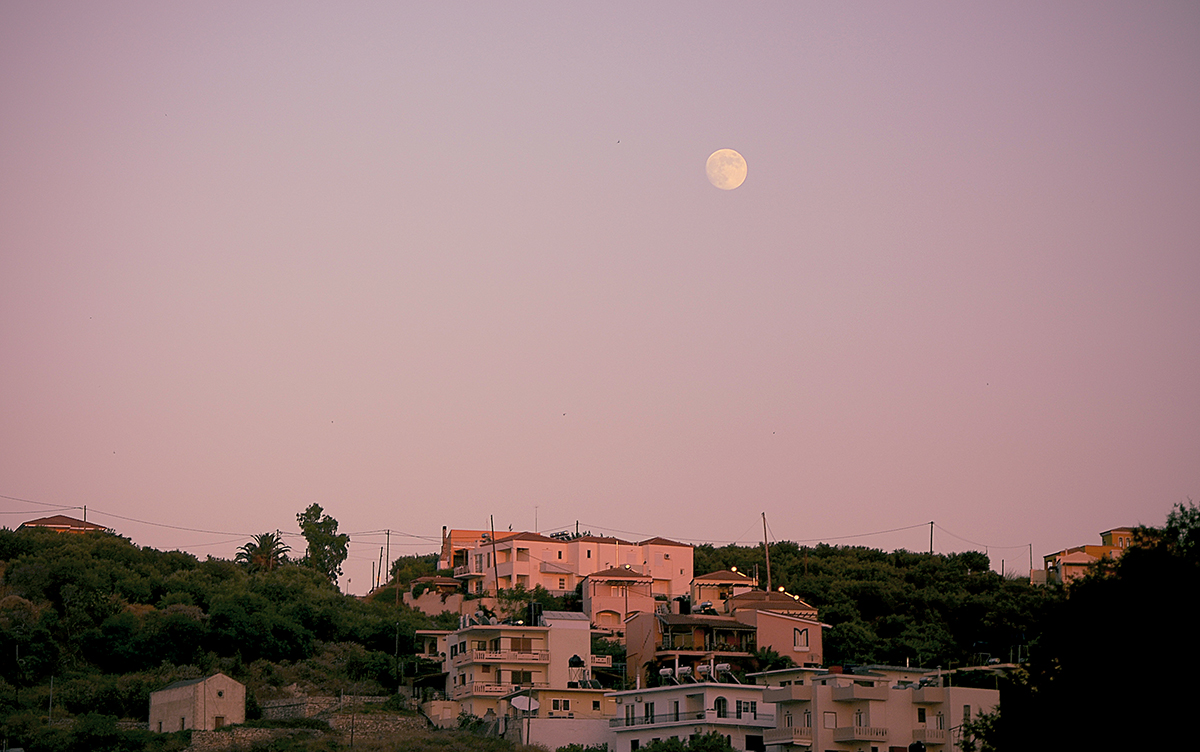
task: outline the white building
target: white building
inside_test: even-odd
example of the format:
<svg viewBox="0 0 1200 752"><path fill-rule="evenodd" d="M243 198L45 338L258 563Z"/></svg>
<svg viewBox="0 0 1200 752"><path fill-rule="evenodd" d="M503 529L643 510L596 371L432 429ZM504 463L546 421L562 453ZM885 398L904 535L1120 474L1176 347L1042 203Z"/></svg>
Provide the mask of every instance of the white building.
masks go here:
<svg viewBox="0 0 1200 752"><path fill-rule="evenodd" d="M171 732L191 729L200 730L213 730L226 726L245 722L245 686L221 672L205 678L177 682L150 694L149 729L153 732Z"/></svg>
<svg viewBox="0 0 1200 752"><path fill-rule="evenodd" d="M696 681L694 676L684 675L679 684L643 689L627 690L610 694L616 702L616 717L609 722L616 739L615 752L628 752L639 749L653 741L675 738L685 741L694 736L715 733L725 737L736 750L765 750L765 734L775 726L775 707L764 699L764 686L723 683L729 680L727 676L720 676L721 681Z"/></svg>
<svg viewBox="0 0 1200 752"><path fill-rule="evenodd" d="M951 686L945 676L929 670L878 666L860 667L856 673L837 673L811 668L784 669L751 675L767 687L762 698L776 706L776 724L763 735L766 743L781 751L800 748L836 752L882 752L893 749L907 749L912 742L923 742L929 750L954 750L962 722L999 706L999 691Z"/></svg>

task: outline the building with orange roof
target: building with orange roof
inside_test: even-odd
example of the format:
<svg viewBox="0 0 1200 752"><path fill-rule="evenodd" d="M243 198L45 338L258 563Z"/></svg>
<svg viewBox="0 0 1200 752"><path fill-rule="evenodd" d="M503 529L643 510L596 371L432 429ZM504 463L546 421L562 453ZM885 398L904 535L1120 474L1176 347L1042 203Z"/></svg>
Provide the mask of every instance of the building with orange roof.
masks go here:
<svg viewBox="0 0 1200 752"><path fill-rule="evenodd" d="M757 579L740 572L734 568L712 572L694 577L690 585L691 606L694 611L709 609L719 614L726 612L725 602L734 596L752 591L759 585Z"/></svg>
<svg viewBox="0 0 1200 752"><path fill-rule="evenodd" d="M1084 575L1089 566L1104 558L1118 559L1133 542L1133 529L1129 527L1122 527L1101 532L1101 545L1082 545L1045 555L1044 560L1045 581L1061 584L1068 584L1075 579Z"/></svg>

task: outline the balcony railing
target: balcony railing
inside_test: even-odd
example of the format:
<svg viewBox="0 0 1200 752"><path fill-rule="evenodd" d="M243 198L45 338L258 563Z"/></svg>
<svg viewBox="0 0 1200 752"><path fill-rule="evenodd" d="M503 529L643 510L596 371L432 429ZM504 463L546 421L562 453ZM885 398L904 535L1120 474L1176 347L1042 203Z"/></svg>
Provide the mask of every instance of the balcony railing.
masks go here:
<svg viewBox="0 0 1200 752"><path fill-rule="evenodd" d="M856 726L848 727L838 727L833 730L833 741L838 742L869 741L887 741L888 729L884 727Z"/></svg>
<svg viewBox="0 0 1200 752"><path fill-rule="evenodd" d="M942 744L946 743L947 737L947 731L944 729L930 728L916 728L913 733L914 741L920 741L929 744Z"/></svg>
<svg viewBox="0 0 1200 752"><path fill-rule="evenodd" d="M594 666L609 667L613 666L613 657L610 655L592 655L590 665Z"/></svg>
<svg viewBox="0 0 1200 752"><path fill-rule="evenodd" d="M484 650L471 650L454 656L453 665L457 666L466 663L535 663L544 664L550 662L550 655L548 651L520 651L502 650L498 651Z"/></svg>
<svg viewBox="0 0 1200 752"><path fill-rule="evenodd" d="M813 728L804 726L793 726L793 727L765 729L763 736L764 744L791 744L811 745L813 737Z"/></svg>
<svg viewBox="0 0 1200 752"><path fill-rule="evenodd" d="M763 701L773 703L803 701L812 701L813 686L809 685L794 685L783 687L769 688L764 691L763 696Z"/></svg>
<svg viewBox="0 0 1200 752"><path fill-rule="evenodd" d="M756 649L754 640L748 639L741 643L709 639L698 641L692 639L688 636L673 636L669 634L663 636L660 651L688 651L726 653L754 653Z"/></svg>
<svg viewBox="0 0 1200 752"><path fill-rule="evenodd" d="M462 565L454 568L453 576L456 578L467 577L483 577L483 572L473 571L471 565Z"/></svg>
<svg viewBox="0 0 1200 752"><path fill-rule="evenodd" d="M516 685L512 684L477 682L469 682L468 684L452 686L451 699L455 700L470 696L503 696L524 688L537 688L541 689L548 688L549 684L545 682L533 682Z"/></svg>
<svg viewBox="0 0 1200 752"><path fill-rule="evenodd" d="M831 700L845 702L867 700L884 701L888 700L888 688L884 686L865 686L856 684L841 686L833 686L831 692Z"/></svg>
<svg viewBox="0 0 1200 752"><path fill-rule="evenodd" d="M765 729L774 727L774 713L761 713L753 714L743 710L740 719L735 711L730 711L720 714L711 709L698 711L682 711L677 714L672 712L657 713L649 718L642 715L631 718L610 718L610 728L661 726L677 724L694 724L698 722L727 725L737 725Z"/></svg>

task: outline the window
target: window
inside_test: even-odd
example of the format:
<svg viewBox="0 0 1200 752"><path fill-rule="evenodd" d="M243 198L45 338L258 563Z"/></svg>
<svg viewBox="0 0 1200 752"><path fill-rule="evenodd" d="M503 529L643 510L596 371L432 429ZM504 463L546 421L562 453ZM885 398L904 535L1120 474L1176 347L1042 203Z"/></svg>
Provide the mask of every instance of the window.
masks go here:
<svg viewBox="0 0 1200 752"><path fill-rule="evenodd" d="M225 724L225 716L214 716L214 729L218 729L222 728Z"/></svg>
<svg viewBox="0 0 1200 752"><path fill-rule="evenodd" d="M162 733L162 721L158 721L157 725L157 729L159 733Z"/></svg>
<svg viewBox="0 0 1200 752"><path fill-rule="evenodd" d="M963 705L963 721L965 722L970 721L971 717L971 705Z"/></svg>
<svg viewBox="0 0 1200 752"><path fill-rule="evenodd" d="M672 720L676 722L680 720L679 705L679 701L674 701L672 711Z"/></svg>
<svg viewBox="0 0 1200 752"><path fill-rule="evenodd" d="M630 748L631 752L638 750L640 747L640 742L636 739L632 739L630 743Z"/></svg>
<svg viewBox="0 0 1200 752"><path fill-rule="evenodd" d="M491 665L487 664L483 664L481 667L481 672L484 674L491 674Z"/></svg>
<svg viewBox="0 0 1200 752"><path fill-rule="evenodd" d="M714 708L717 718L726 718L728 715L728 704L726 698L722 697L717 697L714 703Z"/></svg>
<svg viewBox="0 0 1200 752"><path fill-rule="evenodd" d="M532 652L532 638L516 637L512 637L510 640L510 649L515 652Z"/></svg>
<svg viewBox="0 0 1200 752"><path fill-rule="evenodd" d="M645 702L643 709L644 723L651 724L655 722L655 706L653 702Z"/></svg>
<svg viewBox="0 0 1200 752"><path fill-rule="evenodd" d="M511 674L511 683L515 685L525 685L532 684L532 671L524 671L514 670L510 672Z"/></svg>
<svg viewBox="0 0 1200 752"><path fill-rule="evenodd" d="M592 711L600 711L601 707L601 704L599 700L592 700Z"/></svg>
<svg viewBox="0 0 1200 752"><path fill-rule="evenodd" d="M625 706L625 726L633 726L635 723L635 706L631 704Z"/></svg>
<svg viewBox="0 0 1200 752"><path fill-rule="evenodd" d="M566 711L570 711L571 707L570 706L570 699L562 699L562 710Z"/></svg>
<svg viewBox="0 0 1200 752"><path fill-rule="evenodd" d="M917 722L922 724L926 723L926 709L920 706L917 710Z"/></svg>
<svg viewBox="0 0 1200 752"><path fill-rule="evenodd" d="M806 650L809 646L809 637L807 628L801 629L797 628L793 630L793 645L795 650Z"/></svg>
<svg viewBox="0 0 1200 752"><path fill-rule="evenodd" d="M586 558L591 559L592 557L592 552L589 548L589 550L587 550L587 554Z"/></svg>
<svg viewBox="0 0 1200 752"><path fill-rule="evenodd" d="M566 579L564 578L559 578L558 582L558 586L560 590L566 588Z"/></svg>
<svg viewBox="0 0 1200 752"><path fill-rule="evenodd" d="M558 551L557 554L557 559L562 560L563 556L563 552L562 551Z"/></svg>
<svg viewBox="0 0 1200 752"><path fill-rule="evenodd" d="M837 723L836 712L827 711L823 713L823 727L829 729L833 729L837 728Z"/></svg>
<svg viewBox="0 0 1200 752"><path fill-rule="evenodd" d="M553 699L552 702L552 710L561 710L561 701L558 699Z"/></svg>

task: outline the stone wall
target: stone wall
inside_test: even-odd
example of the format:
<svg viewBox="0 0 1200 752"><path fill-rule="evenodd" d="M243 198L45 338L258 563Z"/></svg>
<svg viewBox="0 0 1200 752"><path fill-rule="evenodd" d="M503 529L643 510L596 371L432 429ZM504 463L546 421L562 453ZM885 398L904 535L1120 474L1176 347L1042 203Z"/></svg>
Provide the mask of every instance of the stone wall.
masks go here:
<svg viewBox="0 0 1200 752"><path fill-rule="evenodd" d="M395 734L404 734L424 730L429 727L424 717L403 716L379 713L361 714L352 714L339 713L328 718L331 727L345 735L350 735L352 726L355 738L383 737Z"/></svg>
<svg viewBox="0 0 1200 752"><path fill-rule="evenodd" d="M296 729L268 729L239 727L218 731L192 731L191 745L188 749L197 752L220 752L231 749L235 744L240 747L245 747L257 742L268 742L273 739L285 737L303 733L313 733L312 731Z"/></svg>
<svg viewBox="0 0 1200 752"><path fill-rule="evenodd" d="M327 718L333 731L347 740L353 731L355 739L382 738L410 734L428 728L427 722L423 717L403 716L385 713L356 714L338 713ZM272 739L301 734L322 733L307 729L272 729L238 727L217 731L193 731L190 750L197 752L221 752L236 747L247 747L256 742L267 743Z"/></svg>
<svg viewBox="0 0 1200 752"><path fill-rule="evenodd" d="M365 704L381 704L389 700L389 696L347 696L338 697L298 697L264 701L260 705L264 719L277 720L297 718L309 718L324 714L347 711Z"/></svg>

